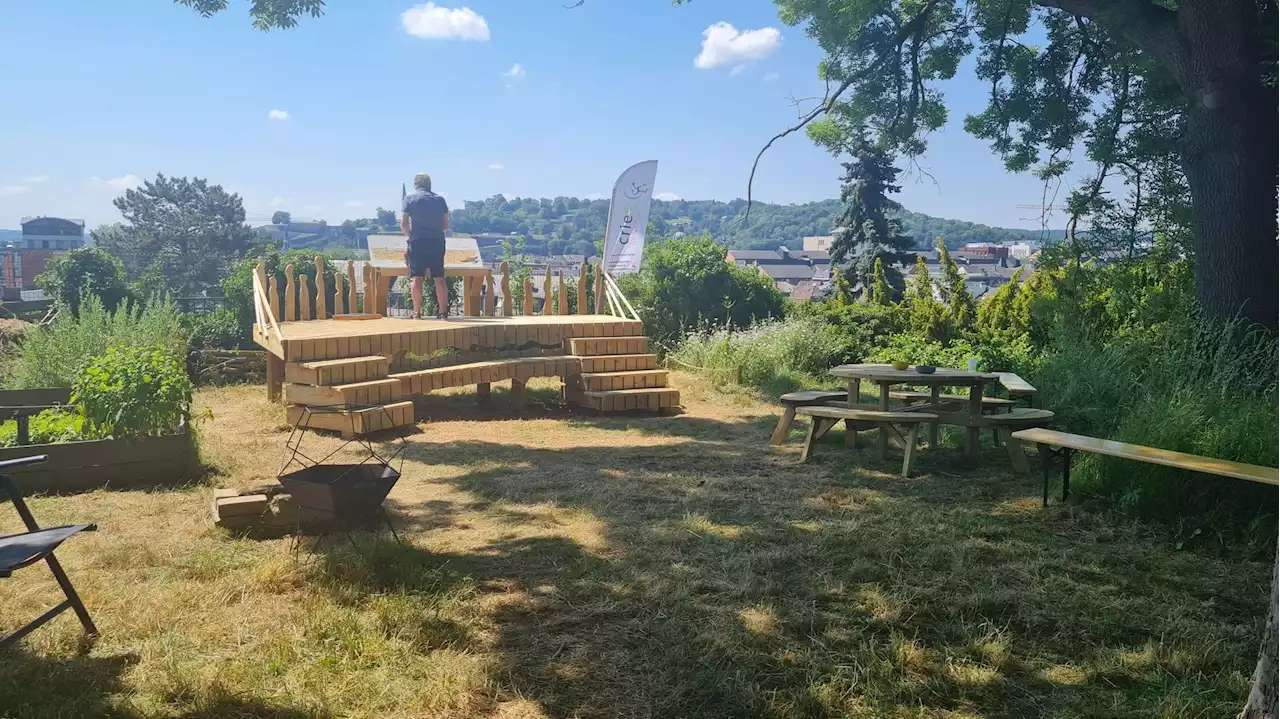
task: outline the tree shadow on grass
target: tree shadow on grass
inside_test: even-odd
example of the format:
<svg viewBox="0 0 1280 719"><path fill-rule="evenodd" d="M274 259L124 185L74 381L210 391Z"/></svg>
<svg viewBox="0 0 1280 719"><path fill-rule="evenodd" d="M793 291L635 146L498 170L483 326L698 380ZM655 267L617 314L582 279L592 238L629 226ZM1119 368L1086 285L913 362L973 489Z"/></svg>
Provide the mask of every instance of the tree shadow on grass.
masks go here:
<svg viewBox="0 0 1280 719"><path fill-rule="evenodd" d="M118 699L129 692L122 678L140 659L134 654L107 656L35 656L20 646L0 653L0 716L16 719L63 717L115 719L140 719L155 715L141 711ZM182 719L328 719L330 714L313 710L275 705L258 699L238 697L220 690L194 697L167 696L168 704L178 709L167 715Z"/></svg>
<svg viewBox="0 0 1280 719"><path fill-rule="evenodd" d="M545 520L545 505L579 510L600 521L602 536L509 537L471 552L431 555L430 561L510 597L491 613L503 659L495 677L509 694L536 701L550 716L834 716L862 710L878 715L960 712L1012 717L1148 713L1163 705L1214 715L1241 702L1232 672L1247 676L1269 568L1240 562L1228 567L1171 552L1133 526L1113 526L1072 506L1040 510L1037 481L1008 474L1003 450L985 449L977 462L959 459L958 451L925 452L917 477L899 478L897 457L879 461L872 450L848 451L836 431L813 463L799 465L794 448L770 449L755 423L726 423L694 440L661 445L535 449L478 441L409 448L411 461L470 468L446 481L474 497L465 509L494 512L528 524Z"/></svg>

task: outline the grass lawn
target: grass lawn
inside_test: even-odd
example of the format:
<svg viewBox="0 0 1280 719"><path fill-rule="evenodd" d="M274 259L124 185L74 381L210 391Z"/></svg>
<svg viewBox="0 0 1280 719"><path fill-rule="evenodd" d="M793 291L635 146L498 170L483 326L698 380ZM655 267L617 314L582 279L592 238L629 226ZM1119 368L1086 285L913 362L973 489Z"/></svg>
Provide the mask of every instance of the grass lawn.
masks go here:
<svg viewBox="0 0 1280 719"><path fill-rule="evenodd" d="M31 501L41 523L97 522L101 530L69 540L59 554L103 633L87 648L72 614L64 615L0 659L0 717L1153 717L1232 717L1247 696L1269 591L1272 564L1175 550L1164 532L1075 506L1040 508L1038 479L1011 476L1001 449L970 463L955 448L924 452L914 478L896 476L900 460L874 461L869 450L847 451L834 430L808 465L797 465L799 425L784 448L767 447L775 410L746 396L726 395L677 374L687 413L671 417L572 417L545 383L518 414L498 389L491 409L477 409L470 394L430 397L419 409L429 419L409 435L405 473L390 497L405 545L359 535L360 553L343 541L294 556L290 540L231 538L210 524L210 486L154 491L103 491ZM231 487L274 477L287 432L259 386L205 391L198 399L214 416L202 425L204 453L218 469L210 484ZM0 581L0 630L12 629L60 597L40 566ZM19 522L9 506L0 506L0 533L16 531Z"/></svg>

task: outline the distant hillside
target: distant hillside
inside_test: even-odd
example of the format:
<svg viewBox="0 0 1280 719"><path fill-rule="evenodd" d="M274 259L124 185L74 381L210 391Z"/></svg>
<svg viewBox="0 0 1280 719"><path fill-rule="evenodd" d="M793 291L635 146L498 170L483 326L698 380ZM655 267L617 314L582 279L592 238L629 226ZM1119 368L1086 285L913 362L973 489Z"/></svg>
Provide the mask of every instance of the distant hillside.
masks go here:
<svg viewBox="0 0 1280 719"><path fill-rule="evenodd" d="M830 234L841 210L838 199L791 205L753 203L748 223L742 222L747 201L677 201L653 201L650 221L661 235L707 233L732 249L764 249L785 245L798 250L804 236ZM454 231L470 233L522 234L539 245L545 243L550 254L594 254L594 243L603 237L608 210L607 200L585 200L567 197L507 199L499 194L484 201L469 201L451 213ZM901 215L905 233L915 237L920 247L932 246L935 237L942 237L949 247L957 247L969 242L986 241L1003 243L1046 239L1045 233L1033 230L998 228L964 221L944 219L906 211ZM1061 237L1061 231L1048 236Z"/></svg>

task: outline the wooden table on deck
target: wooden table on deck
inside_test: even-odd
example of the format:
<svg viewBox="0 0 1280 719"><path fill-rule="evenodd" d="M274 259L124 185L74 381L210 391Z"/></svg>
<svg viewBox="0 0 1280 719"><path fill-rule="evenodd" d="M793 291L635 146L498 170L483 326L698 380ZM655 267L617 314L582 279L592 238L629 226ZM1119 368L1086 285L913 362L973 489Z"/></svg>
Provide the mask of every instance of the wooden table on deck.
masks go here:
<svg viewBox="0 0 1280 719"><path fill-rule="evenodd" d="M859 404L861 381L866 380L879 386L879 410L889 411L890 388L894 385L914 385L929 386L932 398L928 404L913 406L904 411L922 411L938 415L938 422L930 424L929 435L931 448L937 445L938 424L948 424L966 427L966 454L971 457L977 454L981 424L983 388L987 383L997 380L997 375L938 367L933 374L921 374L912 367L905 370L895 370L890 364L853 364L837 366L829 374L848 380L848 401L851 406ZM941 388L945 386L969 387L968 405L965 411L955 411L953 403L940 401ZM888 431L882 428L879 433L878 445L880 456L886 459L888 451Z"/></svg>

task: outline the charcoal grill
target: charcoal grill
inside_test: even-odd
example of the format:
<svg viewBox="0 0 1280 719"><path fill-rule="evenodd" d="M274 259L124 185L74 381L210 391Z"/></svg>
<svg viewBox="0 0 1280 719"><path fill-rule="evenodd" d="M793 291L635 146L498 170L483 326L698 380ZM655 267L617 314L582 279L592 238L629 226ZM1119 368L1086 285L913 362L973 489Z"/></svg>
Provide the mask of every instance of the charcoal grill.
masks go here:
<svg viewBox="0 0 1280 719"><path fill-rule="evenodd" d="M376 527L383 523L399 541L383 503L400 477L406 445L402 437L388 449L380 449L367 437L354 437L354 417L351 438L317 460L302 449L305 438L315 431L310 426L312 417L319 414L334 414L372 409L374 405L345 404L322 406L304 406L287 439L285 453L277 478L283 490L289 494L298 510L299 523L320 522L327 532L332 528L351 529ZM339 461L331 461L352 444L363 450L363 459L354 463L345 456Z"/></svg>

